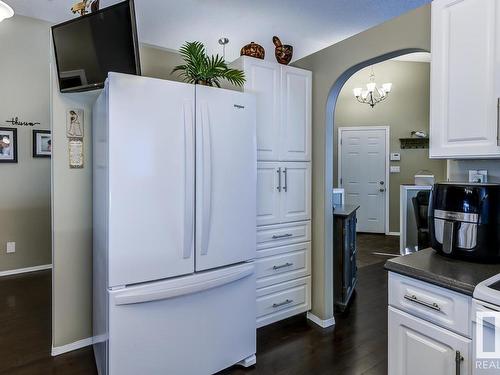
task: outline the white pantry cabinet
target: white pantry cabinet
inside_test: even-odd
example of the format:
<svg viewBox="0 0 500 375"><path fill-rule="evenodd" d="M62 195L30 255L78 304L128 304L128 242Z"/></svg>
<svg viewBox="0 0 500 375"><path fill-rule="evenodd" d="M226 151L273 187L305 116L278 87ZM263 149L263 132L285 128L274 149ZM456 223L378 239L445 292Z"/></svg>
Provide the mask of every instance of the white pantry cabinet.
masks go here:
<svg viewBox="0 0 500 375"><path fill-rule="evenodd" d="M500 158L499 138L500 68L500 0L433 0L432 5L432 38L430 133L430 157L435 158Z"/></svg>
<svg viewBox="0 0 500 375"><path fill-rule="evenodd" d="M257 226L300 221L310 220L311 216L311 164L306 162L259 162L257 169Z"/></svg>
<svg viewBox="0 0 500 375"><path fill-rule="evenodd" d="M255 93L257 98L257 135L258 161L311 161L311 121L312 91L312 75L310 71L249 57L243 56L232 64L245 72L246 82L243 91Z"/></svg>
<svg viewBox="0 0 500 375"><path fill-rule="evenodd" d="M310 71L250 57L242 56L231 65L245 72L246 81L244 91L256 94L257 102L257 156L258 160L257 173L257 239L259 272L257 284L257 303L258 307L257 322L258 327L310 310L311 288L310 276L311 242L311 203L312 189L311 185L312 123L312 75Z"/></svg>

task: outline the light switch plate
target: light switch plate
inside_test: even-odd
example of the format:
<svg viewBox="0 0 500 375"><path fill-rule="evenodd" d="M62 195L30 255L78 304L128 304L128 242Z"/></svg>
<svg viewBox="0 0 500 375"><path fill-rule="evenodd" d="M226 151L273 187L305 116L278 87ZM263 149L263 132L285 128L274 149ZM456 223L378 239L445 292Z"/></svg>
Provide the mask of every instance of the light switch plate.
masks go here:
<svg viewBox="0 0 500 375"><path fill-rule="evenodd" d="M401 154L399 153L391 153L390 156L390 160L393 161L400 161L401 159Z"/></svg>
<svg viewBox="0 0 500 375"><path fill-rule="evenodd" d="M14 242L7 242L6 252L9 253L15 253L16 249L15 248L16 243Z"/></svg>
<svg viewBox="0 0 500 375"><path fill-rule="evenodd" d="M390 173L400 173L400 166L390 166Z"/></svg>

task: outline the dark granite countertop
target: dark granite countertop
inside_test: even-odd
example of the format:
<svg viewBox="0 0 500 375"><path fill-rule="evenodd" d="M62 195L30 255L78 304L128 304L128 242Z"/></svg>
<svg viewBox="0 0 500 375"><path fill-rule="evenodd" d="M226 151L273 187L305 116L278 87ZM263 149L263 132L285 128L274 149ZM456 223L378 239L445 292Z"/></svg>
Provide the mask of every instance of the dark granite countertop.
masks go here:
<svg viewBox="0 0 500 375"><path fill-rule="evenodd" d="M333 212L334 216L345 216L345 217L349 216L354 212L361 206L357 205L335 205L334 208Z"/></svg>
<svg viewBox="0 0 500 375"><path fill-rule="evenodd" d="M385 267L387 270L420 280L471 296L472 296L475 288L479 283L491 277L500 273L500 264L485 264L475 263L447 258L437 254L434 250L429 248L412 254L391 259L386 262Z"/></svg>

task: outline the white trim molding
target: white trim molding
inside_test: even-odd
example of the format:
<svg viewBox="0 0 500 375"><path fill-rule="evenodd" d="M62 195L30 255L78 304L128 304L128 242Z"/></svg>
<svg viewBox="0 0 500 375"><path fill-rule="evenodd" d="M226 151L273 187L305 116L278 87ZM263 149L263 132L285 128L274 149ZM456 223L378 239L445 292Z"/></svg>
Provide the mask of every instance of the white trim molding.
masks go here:
<svg viewBox="0 0 500 375"><path fill-rule="evenodd" d="M56 347L52 346L51 354L52 356L56 356L76 350L89 346L93 345L93 339L94 338L90 337L65 345Z"/></svg>
<svg viewBox="0 0 500 375"><path fill-rule="evenodd" d="M334 317L325 320L321 319L309 311L307 313L307 319L308 319L314 323L322 328L327 328L335 325L335 319Z"/></svg>
<svg viewBox="0 0 500 375"><path fill-rule="evenodd" d="M18 269L4 271L0 271L0 277L2 277L21 274L26 273L35 272L45 270L52 269L52 264L46 264L48 265L43 265L37 266Z"/></svg>
<svg viewBox="0 0 500 375"><path fill-rule="evenodd" d="M385 186L386 191L385 198L385 214L384 212L385 220L384 227L385 235L390 235L389 225L390 205L389 206L390 200L390 126L356 126L348 127L338 126L337 147L337 158L338 178L337 185L339 188L343 187L340 182L342 177L341 173L342 169L342 131L360 131L381 130L385 131L385 159L386 163L385 168L385 177L386 181Z"/></svg>
<svg viewBox="0 0 500 375"><path fill-rule="evenodd" d="M400 236L400 232L390 232L386 235L393 236Z"/></svg>

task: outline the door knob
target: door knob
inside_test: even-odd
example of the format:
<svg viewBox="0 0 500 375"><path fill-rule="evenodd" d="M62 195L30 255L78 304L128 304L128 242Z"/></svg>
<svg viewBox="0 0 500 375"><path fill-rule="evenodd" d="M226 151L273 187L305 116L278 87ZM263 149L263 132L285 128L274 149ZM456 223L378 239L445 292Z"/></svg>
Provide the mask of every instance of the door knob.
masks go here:
<svg viewBox="0 0 500 375"><path fill-rule="evenodd" d="M378 190L381 192L385 192L385 190L386 189L382 188Z"/></svg>
<svg viewBox="0 0 500 375"><path fill-rule="evenodd" d="M381 184L379 185L383 185L386 183L383 181L378 182Z"/></svg>

